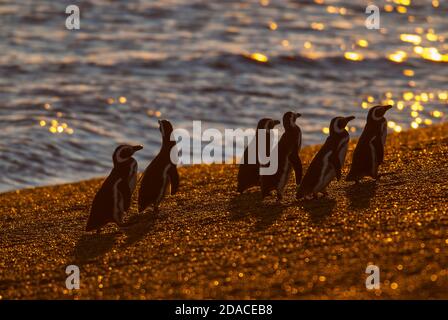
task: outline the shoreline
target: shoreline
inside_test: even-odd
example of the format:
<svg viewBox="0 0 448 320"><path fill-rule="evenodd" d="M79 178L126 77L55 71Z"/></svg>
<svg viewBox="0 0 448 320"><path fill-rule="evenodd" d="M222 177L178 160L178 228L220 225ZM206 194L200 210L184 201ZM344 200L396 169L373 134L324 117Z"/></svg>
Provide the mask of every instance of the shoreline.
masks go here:
<svg viewBox="0 0 448 320"><path fill-rule="evenodd" d="M448 272L448 211L444 199L448 198L448 170L446 158L448 154L448 123L388 135L384 163L379 169L383 176L377 184L367 178L359 187L342 181L329 184L329 198L296 202L291 176L282 205L277 205L273 197L261 203L258 188L238 197L236 190L237 165L196 165L178 168L181 178L180 192L163 201L158 216L150 210L142 215L137 214L135 197L125 220L139 222L139 226L124 234L110 224L100 235L84 233L91 202L103 178L46 187L34 187L0 194L0 229L3 235L0 240L0 299L297 299L408 299L447 298ZM81 289L70 291L65 288L65 266L77 264L81 270ZM368 264L378 265L381 272L381 290L365 290L365 270ZM302 148L301 155L305 170L320 146ZM343 180L347 173L356 139L352 139L343 172Z"/></svg>

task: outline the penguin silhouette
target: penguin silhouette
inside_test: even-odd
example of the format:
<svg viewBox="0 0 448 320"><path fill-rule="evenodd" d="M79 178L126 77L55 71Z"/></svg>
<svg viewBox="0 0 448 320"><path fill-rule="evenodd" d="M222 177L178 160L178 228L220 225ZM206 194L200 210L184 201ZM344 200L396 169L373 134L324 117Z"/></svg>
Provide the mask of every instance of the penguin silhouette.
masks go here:
<svg viewBox="0 0 448 320"><path fill-rule="evenodd" d="M99 233L104 226L110 222L115 222L118 226L122 226L122 221L124 213L128 210L131 204L131 198L136 186L138 166L136 160L131 156L137 151L142 149L142 146L120 145L115 150L113 154L113 163L114 167L95 196L92 204L89 218L86 227L86 231L90 231L95 230Z"/></svg>
<svg viewBox="0 0 448 320"><path fill-rule="evenodd" d="M276 172L272 175L260 175L262 197L264 198L271 193L271 191L276 190L277 194L277 200L280 201L282 200L285 187L289 179L291 168L294 168L296 184L299 185L302 177L302 165L299 156L299 152L301 147L302 135L300 128L297 126L296 121L301 115L300 113L286 112L283 117L283 124L285 131L278 144L273 151L278 153L278 167Z"/></svg>
<svg viewBox="0 0 448 320"><path fill-rule="evenodd" d="M166 194L174 195L177 192L179 184L179 177L176 165L172 161L170 153L172 148L176 145L176 141L171 141L171 133L173 132L173 128L170 122L166 120L159 120L159 129L162 135L162 146L159 153L148 166L145 171L142 178L138 198L138 202L139 212L142 213L148 206L153 205L154 207L154 212L158 212L160 203Z"/></svg>
<svg viewBox="0 0 448 320"><path fill-rule="evenodd" d="M335 177L339 180L341 179L341 171L344 164L349 142L349 134L345 129L347 123L356 117L351 116L349 117L337 117L332 119L330 125L330 134L319 151L312 160L308 169L303 178L301 185L298 187L296 196L298 200L311 194L315 197L317 196L319 192L326 194L326 189L328 185Z"/></svg>
<svg viewBox="0 0 448 320"><path fill-rule="evenodd" d="M238 192L243 193L247 189L251 187L259 185L260 184L259 165L260 167L258 156L258 133L260 129L266 130L266 152L269 152L270 148L270 132L276 125L280 123L278 120L273 120L269 118L262 118L258 123L255 137L251 143L255 144L254 149L256 153L255 164L249 163L249 151L250 147L247 147L244 152L243 158L244 162L239 165L238 180L238 186L237 188Z"/></svg>
<svg viewBox="0 0 448 320"><path fill-rule="evenodd" d="M375 179L379 179L378 172L379 165L383 163L384 157L384 146L386 141L387 131L387 122L383 115L393 106L389 105L385 106L376 106L371 108L368 113L367 122L354 151L350 172L347 176L346 181L355 181L357 184L364 176L369 176Z"/></svg>

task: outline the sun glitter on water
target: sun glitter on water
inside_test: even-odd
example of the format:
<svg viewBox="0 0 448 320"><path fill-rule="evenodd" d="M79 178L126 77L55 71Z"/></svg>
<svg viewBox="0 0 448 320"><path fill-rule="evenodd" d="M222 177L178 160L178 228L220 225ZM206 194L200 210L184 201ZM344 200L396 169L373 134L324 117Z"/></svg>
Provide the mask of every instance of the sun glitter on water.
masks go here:
<svg viewBox="0 0 448 320"><path fill-rule="evenodd" d="M256 52L246 56L251 59L258 62L265 63L269 60L267 56L261 53Z"/></svg>

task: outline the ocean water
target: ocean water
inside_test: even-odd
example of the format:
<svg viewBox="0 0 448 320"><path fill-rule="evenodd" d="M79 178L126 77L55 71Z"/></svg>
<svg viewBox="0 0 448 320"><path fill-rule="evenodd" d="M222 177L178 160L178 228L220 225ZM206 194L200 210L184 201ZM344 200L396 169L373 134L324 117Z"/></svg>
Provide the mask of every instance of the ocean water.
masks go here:
<svg viewBox="0 0 448 320"><path fill-rule="evenodd" d="M340 115L354 115L358 118L348 127L353 137L361 133L368 107L380 103L392 103L395 107L387 114L390 132L431 125L446 119L448 87L448 2L427 0L359 1L317 0L313 1L261 0L234 1L230 0L100 1L1 0L0 8L0 191L75 181L108 174L111 167L111 154L118 143L140 143L146 146L136 157L142 170L159 150L160 142L157 119L170 119L175 127L190 129L194 120L201 120L204 128L254 128L259 118L268 116L279 119L285 111L293 110L304 114L299 120L305 146L324 141L330 118ZM372 1L380 8L380 31L365 28L365 8ZM81 13L81 30L67 30L65 8L70 4L78 5Z"/></svg>

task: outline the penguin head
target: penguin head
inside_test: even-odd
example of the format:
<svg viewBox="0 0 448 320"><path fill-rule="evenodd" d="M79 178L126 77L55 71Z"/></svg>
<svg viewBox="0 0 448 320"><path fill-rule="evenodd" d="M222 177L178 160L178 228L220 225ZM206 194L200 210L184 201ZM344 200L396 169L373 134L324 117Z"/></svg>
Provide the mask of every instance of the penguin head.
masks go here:
<svg viewBox="0 0 448 320"><path fill-rule="evenodd" d="M330 127L330 135L336 134L340 134L344 132L346 132L345 127L347 126L348 122L354 119L356 117L352 116L348 116L350 117L336 117L331 120Z"/></svg>
<svg viewBox="0 0 448 320"><path fill-rule="evenodd" d="M171 123L167 120L160 120L158 121L159 125L159 129L162 135L163 140L165 140L169 141L171 136L171 134L173 131L173 127Z"/></svg>
<svg viewBox="0 0 448 320"><path fill-rule="evenodd" d="M113 154L113 160L114 164L117 164L125 162L130 159L135 152L144 148L140 145L131 146L133 145L119 145L115 150Z"/></svg>
<svg viewBox="0 0 448 320"><path fill-rule="evenodd" d="M274 127L280 123L280 121L271 119L269 118L263 118L258 122L257 129L261 129L270 130L274 128Z"/></svg>
<svg viewBox="0 0 448 320"><path fill-rule="evenodd" d="M290 112L286 112L283 117L283 125L285 129L294 127L295 125L296 127L296 121L301 115L300 113L296 113L289 111Z"/></svg>
<svg viewBox="0 0 448 320"><path fill-rule="evenodd" d="M271 120L268 123L268 129L273 129L276 125L280 124L280 121L278 120L269 119Z"/></svg>
<svg viewBox="0 0 448 320"><path fill-rule="evenodd" d="M268 125L271 120L272 122L272 119L268 118L264 118L260 120L259 121L257 125L257 129L268 129Z"/></svg>
<svg viewBox="0 0 448 320"><path fill-rule="evenodd" d="M367 119L369 121L379 121L383 119L384 115L388 110L392 108L392 106L391 105L387 105L385 106L375 106L370 109L368 114Z"/></svg>

